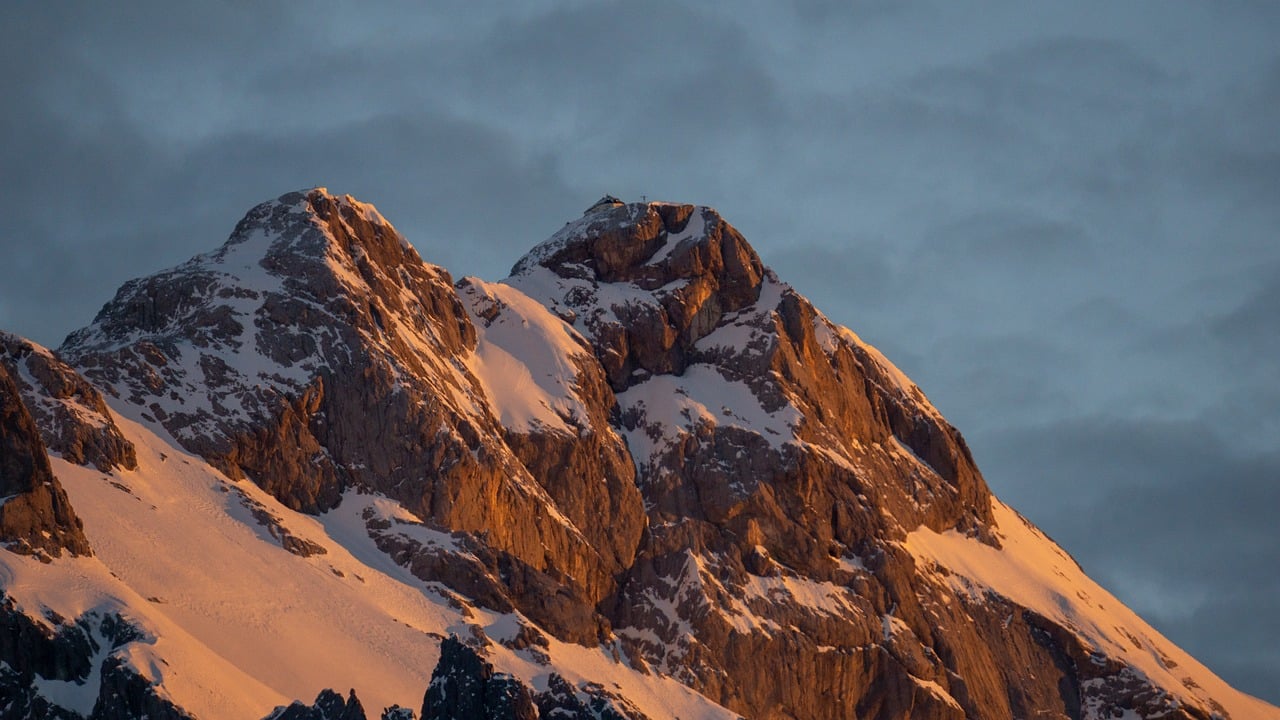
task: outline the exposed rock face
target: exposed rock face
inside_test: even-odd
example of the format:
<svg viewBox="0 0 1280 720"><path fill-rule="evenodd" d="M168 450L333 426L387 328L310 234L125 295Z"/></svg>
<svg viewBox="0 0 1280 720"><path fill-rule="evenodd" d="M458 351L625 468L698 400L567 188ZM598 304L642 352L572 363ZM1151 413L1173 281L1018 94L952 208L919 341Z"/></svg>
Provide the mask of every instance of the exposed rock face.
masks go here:
<svg viewBox="0 0 1280 720"><path fill-rule="evenodd" d="M1083 689L1109 685L1119 669L1088 663L1072 633L1028 626L1019 632L995 632L994 624L1015 616L960 596L921 573L900 543L914 527L954 530L998 547L988 490L962 438L895 367L849 331L836 326L772 273L735 230L709 208L659 204L598 205L517 262L507 282L542 301L588 338L617 395L615 424L628 440L649 515L649 534L608 616L632 661L678 678L728 707L758 718L1015 717L1032 713L1079 717ZM1123 694L1105 693L1104 713L1134 706ZM1162 712L1191 712L1166 704Z"/></svg>
<svg viewBox="0 0 1280 720"><path fill-rule="evenodd" d="M32 418L22 401L17 387L4 364L0 362L0 542L9 550L42 558L59 557L64 550L73 555L90 555L92 551L84 535L82 524L72 508L64 490L52 473L44 445Z"/></svg>
<svg viewBox="0 0 1280 720"><path fill-rule="evenodd" d="M297 701L288 706L279 708L263 720L366 720L367 716L354 690L350 690L345 701L338 693L330 689L325 689L319 693L314 703L309 706Z"/></svg>
<svg viewBox="0 0 1280 720"><path fill-rule="evenodd" d="M599 207L534 250L516 265L508 282L542 301L588 337L618 396L618 421L639 469L638 481L649 509L650 533L609 616L630 654L752 717L900 717L911 708L930 708L928 717L961 717L965 714L930 691L969 671L920 650L934 644L911 559L894 545L913 527L954 528L989 539L989 493L961 438L898 371L850 332L837 328L768 270L737 232L710 209L682 205L634 204ZM885 636L882 618L894 614L910 641ZM831 708L833 696L862 698L857 707ZM809 592L828 598L820 610L799 599Z"/></svg>
<svg viewBox="0 0 1280 720"><path fill-rule="evenodd" d="M585 310L589 313L581 319L617 392L634 385L636 377L659 373L680 374L689 363L693 343L713 329L725 313L734 312L758 300L765 270L757 255L731 226L691 205L599 204L580 221L573 223L517 263L511 275L526 276L542 266L562 278L583 281L566 283L564 297L556 299L575 316ZM600 302L596 292L603 282L646 291L616 302ZM683 281L676 287L666 287L675 280Z"/></svg>
<svg viewBox="0 0 1280 720"><path fill-rule="evenodd" d="M61 350L90 377L123 398L142 406L183 444L238 477L246 473L294 508L316 511L334 506L343 487L367 477L394 483L417 481L444 464L463 464L468 475L479 471L464 438L442 448L440 457L424 458L421 441L438 433L476 436L452 407L420 407L415 403L426 392L446 398L465 391L466 378L448 371L450 361L475 340L446 272L425 264L371 208L317 191L291 194L251 210L222 248L167 272L126 284L98 315L93 326L70 336ZM428 385L415 394L398 392L400 380ZM330 436L342 438L342 446L325 447Z"/></svg>
<svg viewBox="0 0 1280 720"><path fill-rule="evenodd" d="M134 469L137 465L134 446L122 435L98 390L89 382L48 350L26 339L0 331L0 361L10 372L35 420L47 449L76 464L90 465L105 473L115 468Z"/></svg>

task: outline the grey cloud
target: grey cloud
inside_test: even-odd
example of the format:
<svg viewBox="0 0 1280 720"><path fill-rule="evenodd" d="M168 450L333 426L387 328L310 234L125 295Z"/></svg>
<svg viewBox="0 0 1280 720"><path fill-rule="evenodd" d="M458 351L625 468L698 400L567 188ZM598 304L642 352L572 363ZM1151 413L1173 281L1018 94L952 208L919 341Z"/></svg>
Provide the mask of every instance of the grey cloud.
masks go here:
<svg viewBox="0 0 1280 720"><path fill-rule="evenodd" d="M1261 288L1244 302L1211 324L1211 331L1226 344L1236 351L1238 360L1247 366L1255 366L1275 372L1280 370L1280 262L1261 268L1262 275L1269 279Z"/></svg>
<svg viewBox="0 0 1280 720"><path fill-rule="evenodd" d="M779 275L783 281L789 282L819 307L847 307L857 314L867 307L874 308L882 304L889 296L894 283L890 267L886 259L872 248L856 241L832 239L830 244L811 241L804 241L782 248L772 249L764 255L764 259Z"/></svg>

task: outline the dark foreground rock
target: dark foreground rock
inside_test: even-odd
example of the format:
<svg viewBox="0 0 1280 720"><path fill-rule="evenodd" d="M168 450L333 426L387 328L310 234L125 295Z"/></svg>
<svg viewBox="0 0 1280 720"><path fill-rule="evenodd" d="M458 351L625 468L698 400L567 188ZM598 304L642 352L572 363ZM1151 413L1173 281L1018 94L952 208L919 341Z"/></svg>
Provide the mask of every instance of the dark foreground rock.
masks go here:
<svg viewBox="0 0 1280 720"><path fill-rule="evenodd" d="M297 700L289 706L278 708L263 720L367 720L367 716L354 690L350 690L346 699L331 689L321 691L312 705L306 705Z"/></svg>
<svg viewBox="0 0 1280 720"><path fill-rule="evenodd" d="M158 692L154 683L141 675L119 658L108 657L101 668L101 683L99 697L88 720L197 720Z"/></svg>
<svg viewBox="0 0 1280 720"><path fill-rule="evenodd" d="M453 636L442 641L441 656L424 699L422 720L530 720L541 717L562 720L649 720L622 697L606 691L601 685L588 683L576 688L557 673L550 675L548 691L535 694L528 686L512 676L499 673L472 648Z"/></svg>
<svg viewBox="0 0 1280 720"><path fill-rule="evenodd" d="M473 650L453 636L442 641L440 658L425 695L421 716L423 720L531 720L538 717L537 710L528 688L511 676L494 672L492 665L485 661Z"/></svg>
<svg viewBox="0 0 1280 720"><path fill-rule="evenodd" d="M158 691L154 682L144 677L113 652L144 638L142 632L120 615L91 612L73 619L51 615L42 619L32 618L20 610L11 597L4 596L0 604L0 720L86 720L81 715L69 709L58 706L36 692L37 681L55 681L84 685L97 677L96 700L87 720L192 720L191 716Z"/></svg>

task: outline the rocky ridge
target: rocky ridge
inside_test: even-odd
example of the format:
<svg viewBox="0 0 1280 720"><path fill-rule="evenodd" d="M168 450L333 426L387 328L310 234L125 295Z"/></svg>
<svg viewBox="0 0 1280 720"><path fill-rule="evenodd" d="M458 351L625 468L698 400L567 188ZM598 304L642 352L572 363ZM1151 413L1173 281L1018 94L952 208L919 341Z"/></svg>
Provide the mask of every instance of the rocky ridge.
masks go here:
<svg viewBox="0 0 1280 720"><path fill-rule="evenodd" d="M1207 719L1231 712L1188 658L1135 617L1101 610L1114 602L1059 550L991 496L961 436L892 364L849 330L836 326L766 267L743 237L710 207L604 200L525 255L502 283L460 279L428 263L370 206L314 188L253 208L223 247L171 270L125 284L89 327L72 334L55 355L7 337L0 357L25 380L26 404L45 408L40 429L61 458L126 477L129 443L105 407L163 432L231 477L251 480L275 498L224 487L226 496L263 526L266 539L319 568L343 551L288 514L297 510L326 519L353 512L359 541L462 614L509 619L465 624L467 642L446 638L423 704L423 717L644 717L624 696L586 678L570 681L556 672L567 641L601 651L635 672L676 679L720 705L751 718L1167 717ZM326 691L311 705L280 706L277 717L364 717L358 699ZM1051 569L1034 589L1004 584L971 560ZM524 678L495 668L516 656ZM386 708L387 717L412 716L405 708Z"/></svg>

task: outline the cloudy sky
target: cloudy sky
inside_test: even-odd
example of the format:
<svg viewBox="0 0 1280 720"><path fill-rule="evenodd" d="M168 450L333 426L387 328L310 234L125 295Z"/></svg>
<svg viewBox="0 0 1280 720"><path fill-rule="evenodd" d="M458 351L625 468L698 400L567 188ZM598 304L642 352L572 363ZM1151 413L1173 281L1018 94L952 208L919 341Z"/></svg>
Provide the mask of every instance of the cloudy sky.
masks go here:
<svg viewBox="0 0 1280 720"><path fill-rule="evenodd" d="M53 346L90 318L123 280L156 271L220 244L248 207L289 190L321 184L376 204L430 260L461 274L501 279L520 254L606 193L712 204L740 229L783 278L898 362L966 435L993 489L1067 547L1093 576L1237 687L1280 703L1280 131L1280 4L1268 2L855 2L597 3L542 0L489 12L472 2L407 3L380 11L310 3L207 2L177 10L172 3L5 3L0 11L0 326Z"/></svg>

